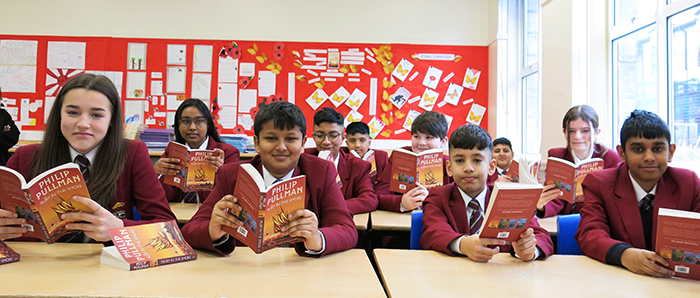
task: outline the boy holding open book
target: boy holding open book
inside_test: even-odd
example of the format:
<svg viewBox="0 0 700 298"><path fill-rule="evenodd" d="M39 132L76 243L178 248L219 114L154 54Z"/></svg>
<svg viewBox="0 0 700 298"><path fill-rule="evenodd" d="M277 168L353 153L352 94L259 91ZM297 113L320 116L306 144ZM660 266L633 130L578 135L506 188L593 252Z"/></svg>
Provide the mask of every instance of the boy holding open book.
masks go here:
<svg viewBox="0 0 700 298"><path fill-rule="evenodd" d="M423 205L423 219L424 225L421 246L425 249L432 249L452 255L465 255L476 262L488 262L496 253L509 251L513 255L527 261L543 259L553 252L553 244L548 232L539 226L536 218L532 217L530 227L520 234L518 240L509 245L501 239L480 238L477 234L483 224L487 224L482 214L486 213L491 190L487 186L488 176L495 171L496 161L492 159L492 145L490 136L485 129L473 124L467 124L454 131L450 137L449 146L449 160L447 164L447 174L454 179L454 183L437 187L431 190Z"/></svg>

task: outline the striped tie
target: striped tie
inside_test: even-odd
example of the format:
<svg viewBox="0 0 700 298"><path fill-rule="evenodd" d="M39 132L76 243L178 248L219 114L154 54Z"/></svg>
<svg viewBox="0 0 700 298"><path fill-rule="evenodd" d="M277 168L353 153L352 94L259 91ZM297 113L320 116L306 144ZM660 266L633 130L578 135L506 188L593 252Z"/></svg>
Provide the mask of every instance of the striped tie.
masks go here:
<svg viewBox="0 0 700 298"><path fill-rule="evenodd" d="M655 195L650 193L649 193L642 199L640 208L645 211L649 211L653 206L653 202Z"/></svg>
<svg viewBox="0 0 700 298"><path fill-rule="evenodd" d="M183 201L185 203L199 203L199 200L198 195L196 191L191 191L193 192L186 192L184 196Z"/></svg>
<svg viewBox="0 0 700 298"><path fill-rule="evenodd" d="M75 158L74 162L79 165L79 168L81 172L86 184L89 180L90 176L90 171L88 167L90 166L90 161L83 155L77 155Z"/></svg>
<svg viewBox="0 0 700 298"><path fill-rule="evenodd" d="M482 225L483 221L483 217L480 210L480 206L479 202L475 199L473 199L468 203L468 207L473 209L473 211L469 219L470 227L469 226L469 231L470 235L474 235L478 232Z"/></svg>

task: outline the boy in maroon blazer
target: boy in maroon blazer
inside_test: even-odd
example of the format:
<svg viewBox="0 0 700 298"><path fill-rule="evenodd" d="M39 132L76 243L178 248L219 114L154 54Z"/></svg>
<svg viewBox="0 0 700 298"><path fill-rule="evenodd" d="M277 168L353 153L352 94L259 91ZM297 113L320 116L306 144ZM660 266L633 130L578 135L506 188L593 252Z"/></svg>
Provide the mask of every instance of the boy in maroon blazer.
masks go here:
<svg viewBox="0 0 700 298"><path fill-rule="evenodd" d="M377 210L378 200L371 183L370 176L371 163L339 150L344 138L344 119L343 115L331 108L327 107L316 112L314 118L313 137L317 148L307 148L304 152L318 157L320 151L327 150L331 152L331 157L336 167L338 174L336 181L340 186L348 207L352 214L364 213Z"/></svg>
<svg viewBox="0 0 700 298"><path fill-rule="evenodd" d="M448 124L446 119L443 114L432 111L426 111L418 116L413 122L411 127L412 137L411 146L402 147L402 149L409 150L418 153L430 149L443 148L447 143ZM420 208L424 200L428 194L428 190L420 184L404 194L396 193L390 190L392 162L392 157L390 157L386 169L381 176L375 189L379 199L379 209L397 212L405 212ZM447 175L445 164L443 166L443 186L452 182L452 178ZM444 155L444 163L449 159L449 155Z"/></svg>
<svg viewBox="0 0 700 298"><path fill-rule="evenodd" d="M314 156L303 153L303 145L306 140L306 120L301 110L296 106L288 102L274 102L263 107L257 114L254 121L254 143L258 154L250 162L262 175L267 187L277 180L283 180L300 175L307 175L306 186L306 209L294 210L288 216L291 222L282 229L287 235L303 237L304 241L296 245L297 254L304 256L319 256L352 248L356 245L358 238L352 216L345 203L341 192L336 182L337 173L333 164ZM183 236L193 247L211 250L224 254L229 254L234 250L236 241L221 229L224 225L236 229L245 224L229 213L231 209L241 210L238 199L232 195L235 188L240 163L226 164L219 168L216 176L215 187L194 216L182 229Z"/></svg>
<svg viewBox="0 0 700 298"><path fill-rule="evenodd" d="M623 163L620 166L589 174L583 182L585 203L581 211L581 220L576 237L582 252L588 256L603 262L624 267L635 273L660 277L671 277L674 272L665 268L668 264L664 258L654 252L658 208L668 208L689 211L700 212L700 181L694 172L678 168L668 167L676 148L675 144L670 144L670 132L665 122L656 115L646 111L634 110L624 123L620 133L621 143L616 148Z"/></svg>
<svg viewBox="0 0 700 298"><path fill-rule="evenodd" d="M346 153L353 154L366 161L370 162L371 166L370 171L370 177L373 187L376 191L379 178L387 168L388 160L388 155L386 151L380 150L374 150L370 149L371 141L369 128L367 124L363 122L351 122L346 128L345 136L347 147L340 148ZM368 158L373 155L373 158L369 159Z"/></svg>
<svg viewBox="0 0 700 298"><path fill-rule="evenodd" d="M467 124L454 131L450 137L449 146L450 159L447 164L447 172L454 179L454 183L433 188L423 204L423 233L420 243L423 248L436 250L451 255L465 255L476 262L487 262L498 252L507 252L526 261L545 258L553 252L553 245L549 233L539 226L536 217L532 218L530 228L520 234L520 239L510 245L501 239L480 238L475 234L481 227L491 191L487 186L488 176L495 171L496 162L492 157L492 145L490 136L486 130L477 125ZM494 245L499 247L488 247Z"/></svg>

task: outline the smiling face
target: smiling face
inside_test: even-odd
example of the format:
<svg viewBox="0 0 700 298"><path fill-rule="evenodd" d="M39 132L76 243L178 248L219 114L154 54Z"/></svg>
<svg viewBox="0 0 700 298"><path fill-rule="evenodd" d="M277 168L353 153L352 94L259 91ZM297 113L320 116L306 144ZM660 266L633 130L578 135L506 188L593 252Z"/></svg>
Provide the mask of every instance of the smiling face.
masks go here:
<svg viewBox="0 0 700 298"><path fill-rule="evenodd" d="M66 93L61 108L61 132L72 148L82 154L86 154L99 145L105 137L110 127L110 123L112 114L111 104L108 98L103 94L97 91L80 88L75 88Z"/></svg>
<svg viewBox="0 0 700 298"><path fill-rule="evenodd" d="M617 146L618 152L622 162L626 163L632 176L640 185L644 190L648 192L654 187L668 167L668 163L671 161L676 148L675 144L669 145L668 141L664 138L647 139L640 137L631 137L626 142L624 151L620 145Z"/></svg>
<svg viewBox="0 0 700 298"><path fill-rule="evenodd" d="M568 129L564 129L564 133L568 140L568 145L573 151L579 159L585 159L590 154L593 147L592 145L600 130L594 127L590 122L586 121L581 118L577 118L577 119L570 121L568 125Z"/></svg>
<svg viewBox="0 0 700 298"><path fill-rule="evenodd" d="M180 134L190 147L194 149L199 148L203 143L206 140L208 128L207 122L205 118L198 108L191 106L183 109L178 127Z"/></svg>
<svg viewBox="0 0 700 298"><path fill-rule="evenodd" d="M371 142L370 138L368 134L359 133L355 133L355 134L347 136L346 142L349 150L354 150L360 157L364 157L369 150Z"/></svg>
<svg viewBox="0 0 700 298"><path fill-rule="evenodd" d="M495 171L496 161L491 158L491 153L488 149L480 150L474 148L468 149L450 148L450 159L447 163L447 172L449 176L453 177L456 185L470 197L474 198L486 188L487 177Z"/></svg>
<svg viewBox="0 0 700 298"><path fill-rule="evenodd" d="M316 146L319 151L330 150L334 159L337 158L339 151L341 145L344 139L343 132L343 126L336 124L338 123L323 122L318 125L314 125L314 139Z"/></svg>
<svg viewBox="0 0 700 298"><path fill-rule="evenodd" d="M497 161L497 165L500 169L507 170L510 165L514 155L509 146L503 144L499 144L494 146L493 151L493 158Z"/></svg>
<svg viewBox="0 0 700 298"><path fill-rule="evenodd" d="M415 153L419 153L426 150L438 148L443 148L447 141L447 138L441 139L437 137L419 132L417 132L412 134L412 151Z"/></svg>
<svg viewBox="0 0 700 298"><path fill-rule="evenodd" d="M303 146L306 141L306 137L301 132L299 128L295 126L292 130L279 129L274 127L274 122L271 120L264 123L259 133L259 136L254 136L254 140L256 152L260 154L263 165L275 178L282 178L296 167L301 154L303 151Z"/></svg>

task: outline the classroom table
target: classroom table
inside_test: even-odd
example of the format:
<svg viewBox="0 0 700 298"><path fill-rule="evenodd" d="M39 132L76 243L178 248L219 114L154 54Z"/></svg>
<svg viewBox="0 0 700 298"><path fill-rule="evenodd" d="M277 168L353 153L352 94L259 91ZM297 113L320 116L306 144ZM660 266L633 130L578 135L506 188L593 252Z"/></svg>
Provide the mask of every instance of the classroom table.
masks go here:
<svg viewBox="0 0 700 298"><path fill-rule="evenodd" d="M411 218L412 220L411 212L402 213L386 211L382 210L379 210L371 212L371 217L372 229L376 231L400 231L404 232L406 231L410 232L411 228Z"/></svg>
<svg viewBox="0 0 700 298"><path fill-rule="evenodd" d="M558 229L557 226L557 217L559 216L555 216L551 217L543 218L538 218L538 222L540 226L549 232L550 236L557 236Z"/></svg>
<svg viewBox="0 0 700 298"><path fill-rule="evenodd" d="M125 270L100 264L101 244L72 244L60 243L54 244L18 242L8 242L10 246L21 255L21 261L0 266L0 296L99 296L122 297L146 296L159 297L169 296L186 297L245 297L258 296L281 297L386 297L382 287L364 251L355 249L318 258L299 257L292 248L277 248L258 255L244 247L237 248L231 255L222 257L214 253L199 251L197 260L132 271Z"/></svg>
<svg viewBox="0 0 700 298"><path fill-rule="evenodd" d="M353 216L353 220L356 226L356 229L360 231L364 231L368 229L370 215L369 211L368 213L364 213L356 214Z"/></svg>
<svg viewBox="0 0 700 298"><path fill-rule="evenodd" d="M465 257L452 257L440 252L425 250L397 250L375 249L374 253L380 274L390 298L411 297L535 297L539 298L556 297L698 297L700 293L700 281L675 278L667 279L638 275L620 267L605 264L585 256L553 255L542 261L524 262L505 253L498 254L489 263L476 263Z"/></svg>

